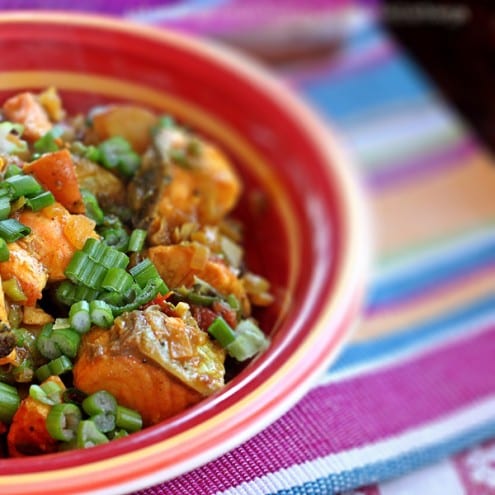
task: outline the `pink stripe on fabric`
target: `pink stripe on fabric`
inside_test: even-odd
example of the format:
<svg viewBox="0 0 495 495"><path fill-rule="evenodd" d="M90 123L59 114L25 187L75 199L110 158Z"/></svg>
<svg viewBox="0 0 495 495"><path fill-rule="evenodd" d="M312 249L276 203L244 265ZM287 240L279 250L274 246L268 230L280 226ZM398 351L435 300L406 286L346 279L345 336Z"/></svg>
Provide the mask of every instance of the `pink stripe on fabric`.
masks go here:
<svg viewBox="0 0 495 495"><path fill-rule="evenodd" d="M209 495L269 473L327 455L370 444L434 420L495 392L495 326L468 340L460 341L392 368L314 389L292 409L279 420L259 434L233 451L199 469L157 487L141 491L140 495L191 493L198 495Z"/></svg>
<svg viewBox="0 0 495 495"><path fill-rule="evenodd" d="M202 33L227 33L239 29L259 28L264 25L276 26L277 22L286 22L291 19L299 20L303 17L310 18L316 15L332 15L339 10L353 6L352 0L319 0L272 2L264 0L252 0L248 2L243 0L224 2L212 2L193 7L183 15L171 17L163 17L159 9L153 17L153 9L142 8L128 11L125 15L132 19L139 19L143 12L147 13L147 22L168 27L172 27L191 32L195 34Z"/></svg>

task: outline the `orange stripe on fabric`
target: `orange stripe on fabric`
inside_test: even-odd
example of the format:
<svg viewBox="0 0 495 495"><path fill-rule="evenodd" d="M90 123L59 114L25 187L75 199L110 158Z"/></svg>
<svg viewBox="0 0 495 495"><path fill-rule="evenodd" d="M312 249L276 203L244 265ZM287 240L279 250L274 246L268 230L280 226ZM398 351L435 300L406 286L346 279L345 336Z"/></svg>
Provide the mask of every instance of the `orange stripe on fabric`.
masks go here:
<svg viewBox="0 0 495 495"><path fill-rule="evenodd" d="M391 307L374 314L367 316L359 326L353 337L354 341L368 340L399 331L402 328L418 325L437 316L451 312L462 306L478 300L495 292L495 267L465 278L434 293L429 293L420 298L407 303Z"/></svg>
<svg viewBox="0 0 495 495"><path fill-rule="evenodd" d="M370 198L370 202L374 218L376 248L380 256L387 256L411 246L426 243L432 240L467 230L486 221L495 219L495 169L492 157L480 151L471 157L461 166L455 166L436 175L432 175L379 192Z"/></svg>

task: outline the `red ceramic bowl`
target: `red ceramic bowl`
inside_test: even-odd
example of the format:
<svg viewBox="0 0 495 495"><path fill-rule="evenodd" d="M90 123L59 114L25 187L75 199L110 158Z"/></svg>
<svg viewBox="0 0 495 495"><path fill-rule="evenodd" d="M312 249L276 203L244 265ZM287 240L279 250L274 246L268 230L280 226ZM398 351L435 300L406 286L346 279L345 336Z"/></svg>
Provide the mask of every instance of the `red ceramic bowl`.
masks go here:
<svg viewBox="0 0 495 495"><path fill-rule="evenodd" d="M347 161L333 136L284 86L238 54L203 41L93 16L21 13L0 15L0 101L17 91L57 86L70 113L106 102L132 101L163 113L168 112L220 143L234 161L244 181L244 196L235 214L245 223L248 265L271 280L277 303L256 315L273 340L268 351L243 369L221 392L176 417L127 438L90 449L24 459L0 459L0 493L21 494L47 492L51 495L71 493L119 493L150 485L178 475L200 465L238 445L277 418L308 389L311 379L330 362L353 325L362 292L368 246L361 198Z"/></svg>

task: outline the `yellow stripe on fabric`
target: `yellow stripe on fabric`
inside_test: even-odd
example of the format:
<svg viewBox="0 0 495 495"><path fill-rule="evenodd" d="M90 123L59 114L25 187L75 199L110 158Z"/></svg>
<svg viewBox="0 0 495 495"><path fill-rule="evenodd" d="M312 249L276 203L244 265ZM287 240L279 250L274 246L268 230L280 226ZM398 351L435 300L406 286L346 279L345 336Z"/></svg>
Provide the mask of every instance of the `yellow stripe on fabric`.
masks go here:
<svg viewBox="0 0 495 495"><path fill-rule="evenodd" d="M431 320L438 316L452 312L463 306L495 293L495 267L472 276L463 278L454 284L450 284L438 292L426 294L423 298L416 298L411 302L404 304L388 307L374 314L368 315L359 326L357 331L354 335L353 341L363 341L398 332L408 327L418 326L425 321Z"/></svg>
<svg viewBox="0 0 495 495"><path fill-rule="evenodd" d="M464 232L477 226L495 219L495 168L491 156L481 151L463 160L463 166L453 166L436 174L410 181L376 193L370 196L375 229L375 244L378 258L392 256L396 253L417 245L425 244L439 238Z"/></svg>

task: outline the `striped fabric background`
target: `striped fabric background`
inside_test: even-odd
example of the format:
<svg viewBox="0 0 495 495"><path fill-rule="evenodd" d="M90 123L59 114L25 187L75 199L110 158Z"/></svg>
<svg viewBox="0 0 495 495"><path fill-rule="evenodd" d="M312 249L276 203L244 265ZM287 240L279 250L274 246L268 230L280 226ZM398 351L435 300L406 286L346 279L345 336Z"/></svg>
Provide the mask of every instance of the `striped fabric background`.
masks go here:
<svg viewBox="0 0 495 495"><path fill-rule="evenodd" d="M374 268L361 324L337 361L303 399L281 419L237 449L199 469L161 485L140 491L139 495L178 494L259 495L330 494L351 491L354 495L449 494L495 494L495 443L487 441L495 436L495 163L471 131L406 54L378 24L373 11L357 8L352 1L294 0L283 1L203 0L96 2L72 2L70 8L116 14L141 22L219 38L271 60L273 70L318 111L342 137L354 157L367 192L374 231ZM37 7L52 8L69 7L55 0L47 2L4 1L4 8Z"/></svg>
<svg viewBox="0 0 495 495"><path fill-rule="evenodd" d="M354 493L408 494L464 493L488 493L495 475L480 475L495 456L488 445L448 461L444 458L495 436L495 185L495 170L492 159L473 134L402 49L368 15L356 11L348 20L349 32L338 47L326 56L277 64L278 74L313 106L341 136L354 156L367 191L375 232L375 263L362 323L339 359L300 403L275 424L233 452L181 478L141 493L148 495L160 493L281 494L330 494L369 486ZM481 459L478 470L468 467ZM398 481L379 483L401 475Z"/></svg>

